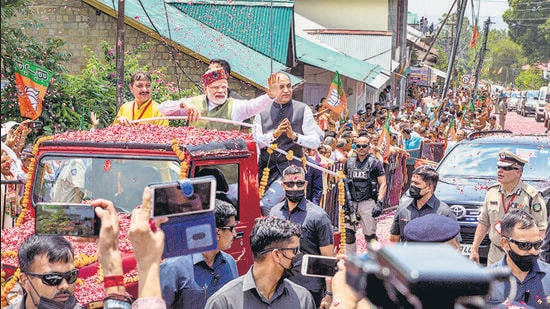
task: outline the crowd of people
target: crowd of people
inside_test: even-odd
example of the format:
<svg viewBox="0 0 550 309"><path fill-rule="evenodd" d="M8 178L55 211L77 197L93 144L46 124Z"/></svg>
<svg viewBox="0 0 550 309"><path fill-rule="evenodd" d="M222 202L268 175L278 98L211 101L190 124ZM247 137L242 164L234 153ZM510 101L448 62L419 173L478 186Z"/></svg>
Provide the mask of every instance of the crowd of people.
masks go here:
<svg viewBox="0 0 550 309"><path fill-rule="evenodd" d="M300 253L335 257L333 225L328 216L327 191L336 185L335 171L341 170L346 177L350 209L346 219L346 254L361 254L356 245L356 233L361 230L367 242L377 241L377 219L389 205L398 206L391 229L389 241L418 241L447 242L458 249L459 227L449 207L434 195L439 176L429 163L414 169L408 190L404 171L395 170L394 157L404 160L426 144L440 145L441 156L447 146L464 138L470 132L482 130L502 130L505 124L506 96L482 91L479 98L472 98L468 89L459 89L444 98L412 83L404 102L397 104L390 85L381 90L378 102L371 102L352 115L335 113L322 103L313 107L293 99L293 89L289 75L280 71L269 76L266 94L251 100L244 100L228 88L229 64L218 58L201 78L204 95L156 104L151 98L151 77L141 71L132 76L130 87L135 99L123 105L115 118L114 125L134 125L149 118L156 125L169 125L159 116L186 115L191 126L222 130L241 129L239 123L254 116L251 132L259 148L258 179L265 179L265 194L270 196L269 201L263 198L260 206L264 217L255 222L250 238L254 265L245 275L239 277L234 258L225 252L235 238L237 211L231 204L217 200L215 207L218 248L212 251L161 260L164 234L154 226L162 224L163 220L150 222L150 193L146 188L141 206L133 210L129 235L137 261L139 278L139 298L136 302L125 292L118 243L118 219L113 202L99 199L91 202L102 222L97 253L103 271L106 296L104 308L243 308L244 304L252 308L360 308L368 305L345 283L343 265L333 280L296 274L301 264ZM519 283L530 282L523 291L521 302L542 308L550 303L550 274L546 263L537 260L546 230L547 210L530 207L523 210L504 211L496 217L483 207L474 247L489 230L491 239L497 246L490 261L509 266ZM59 237L30 236L19 249L23 298L9 308L41 308L47 304L59 305L68 308L77 307L73 294L77 272L73 264L74 256L70 243ZM25 121L14 130L2 127L2 136L8 135L2 145L2 179L25 179L25 156L32 155L32 149L24 152L25 139L30 130ZM498 158L499 182L496 192L515 196L511 189L524 185L520 180L524 159L505 152ZM18 209L7 202L15 193L16 206L18 193L8 187L2 191L2 216L13 221ZM511 286L504 283L493 291L489 300L502 304ZM285 153L272 151L272 144L298 158L305 157L310 164L307 168L292 164ZM505 195L501 203L488 197L485 208L504 207ZM222 118L232 122L212 122L200 117ZM500 233L493 232L494 218L499 220ZM381 143L386 132L389 152ZM515 177L500 174L514 172ZM534 192L534 202L540 197Z"/></svg>

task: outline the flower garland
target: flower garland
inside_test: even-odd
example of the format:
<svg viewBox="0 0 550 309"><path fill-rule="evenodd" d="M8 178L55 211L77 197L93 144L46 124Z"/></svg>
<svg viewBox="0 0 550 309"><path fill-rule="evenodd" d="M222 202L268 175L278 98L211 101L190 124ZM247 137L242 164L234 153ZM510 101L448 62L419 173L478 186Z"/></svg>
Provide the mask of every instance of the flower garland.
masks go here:
<svg viewBox="0 0 550 309"><path fill-rule="evenodd" d="M18 267L15 272L11 278L2 286L1 299L1 304L2 308L8 305L7 298L8 293L12 290L15 284L19 281L20 274L20 270ZM2 272L2 279L5 275L4 271Z"/></svg>
<svg viewBox="0 0 550 309"><path fill-rule="evenodd" d="M258 189L259 191L259 195L260 199L264 197L266 187L268 183L269 176L270 170L267 166L262 171L262 176L260 181L260 185ZM267 147L266 151L268 152L269 156L267 165L269 166L269 161L273 153L277 148L277 144L271 144L271 145Z"/></svg>
<svg viewBox="0 0 550 309"><path fill-rule="evenodd" d="M178 140L173 138L172 143L172 150L174 151L178 158L180 162L180 174L178 178L183 179L187 178L188 168L188 164L186 160L185 153L180 149Z"/></svg>
<svg viewBox="0 0 550 309"><path fill-rule="evenodd" d="M339 253L345 254L346 233L345 228L345 213L344 209L345 201L345 185L343 180L345 177L345 175L341 169L337 174L336 178L338 182L337 187L338 185L338 198L339 210L340 232L340 246Z"/></svg>
<svg viewBox="0 0 550 309"><path fill-rule="evenodd" d="M301 158L302 162L302 165L304 170L307 170L307 157L305 155Z"/></svg>

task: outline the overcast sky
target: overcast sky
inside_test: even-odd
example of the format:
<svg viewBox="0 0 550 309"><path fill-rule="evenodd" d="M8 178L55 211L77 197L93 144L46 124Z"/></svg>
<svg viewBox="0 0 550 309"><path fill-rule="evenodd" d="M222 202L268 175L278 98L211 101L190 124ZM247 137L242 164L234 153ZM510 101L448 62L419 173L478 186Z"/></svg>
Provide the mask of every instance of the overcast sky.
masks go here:
<svg viewBox="0 0 550 309"><path fill-rule="evenodd" d="M423 16L428 18L429 23L433 22L437 24L442 15L448 12L454 0L408 0L408 7L409 11L417 14L419 19ZM489 16L494 24L490 25L492 29L507 29L507 24L502 19L502 15L508 8L508 0L473 0L475 8L475 12L478 12L478 3L479 5L479 20L480 26ZM469 0L465 15L471 22L472 18L472 1ZM456 4L453 10L456 13Z"/></svg>

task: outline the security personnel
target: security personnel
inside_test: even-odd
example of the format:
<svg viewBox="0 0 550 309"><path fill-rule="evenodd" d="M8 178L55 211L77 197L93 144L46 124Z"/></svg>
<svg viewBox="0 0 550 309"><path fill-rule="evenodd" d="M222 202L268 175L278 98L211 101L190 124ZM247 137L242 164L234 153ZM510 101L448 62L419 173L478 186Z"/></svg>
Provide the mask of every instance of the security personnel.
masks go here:
<svg viewBox="0 0 550 309"><path fill-rule="evenodd" d="M357 138L356 143L355 156L352 156L345 161L344 172L349 180L348 186L351 196L352 204L353 208L360 217L360 222L367 243L377 239L376 232L377 222L375 218L379 216L382 212L387 187L385 173L382 162L369 153L370 143L368 136L362 135ZM355 253L355 236L356 224L346 224L346 253Z"/></svg>
<svg viewBox="0 0 550 309"><path fill-rule="evenodd" d="M498 183L490 186L486 194L485 200L480 212L472 246L472 250L471 259L479 262L479 254L478 250L481 242L488 232L491 243L489 251L487 265L491 264L496 262L504 257L504 251L502 248L500 232L500 221L511 208L521 209L532 215L536 221L542 237L544 237L547 226L547 213L544 201L542 195L535 188L521 180L523 169L528 160L508 151L503 151L498 154L497 168L498 170L497 179Z"/></svg>

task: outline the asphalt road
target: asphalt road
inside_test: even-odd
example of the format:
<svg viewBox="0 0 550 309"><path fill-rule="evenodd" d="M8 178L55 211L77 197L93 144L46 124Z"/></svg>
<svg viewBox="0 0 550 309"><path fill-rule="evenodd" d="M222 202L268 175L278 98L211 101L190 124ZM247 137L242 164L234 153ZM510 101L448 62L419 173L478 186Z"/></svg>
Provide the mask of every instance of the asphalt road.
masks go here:
<svg viewBox="0 0 550 309"><path fill-rule="evenodd" d="M515 133L526 134L544 134L545 130L543 122L536 122L534 116L524 117L518 114L514 111L509 111L507 114L504 128L511 131Z"/></svg>

